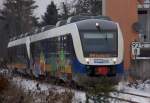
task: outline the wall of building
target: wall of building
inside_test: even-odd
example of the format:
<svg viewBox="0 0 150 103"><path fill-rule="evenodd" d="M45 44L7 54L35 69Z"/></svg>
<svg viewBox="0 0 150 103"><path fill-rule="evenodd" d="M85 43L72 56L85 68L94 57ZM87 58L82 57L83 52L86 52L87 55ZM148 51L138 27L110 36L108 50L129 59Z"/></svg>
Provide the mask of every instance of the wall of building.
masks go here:
<svg viewBox="0 0 150 103"><path fill-rule="evenodd" d="M105 4L105 13L102 14L106 14L104 15L111 17L113 21L119 22L120 25L123 33L124 38L125 50L125 54L124 58L125 56L124 63L125 69L129 69L130 68L131 60L131 55L130 57L131 50L130 46L132 41L138 40L138 35L132 28L133 23L137 22L138 21L137 6L138 3L137 0L102 0L106 3L102 3Z"/></svg>

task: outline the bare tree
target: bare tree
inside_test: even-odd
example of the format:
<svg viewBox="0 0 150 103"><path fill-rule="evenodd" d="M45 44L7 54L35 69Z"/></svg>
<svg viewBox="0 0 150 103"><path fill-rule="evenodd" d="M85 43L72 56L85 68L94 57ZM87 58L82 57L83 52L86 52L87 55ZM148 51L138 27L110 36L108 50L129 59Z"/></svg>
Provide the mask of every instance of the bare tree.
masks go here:
<svg viewBox="0 0 150 103"><path fill-rule="evenodd" d="M73 6L75 9L75 13L76 15L83 14L97 15L101 15L102 13L102 0L73 0L74 5Z"/></svg>

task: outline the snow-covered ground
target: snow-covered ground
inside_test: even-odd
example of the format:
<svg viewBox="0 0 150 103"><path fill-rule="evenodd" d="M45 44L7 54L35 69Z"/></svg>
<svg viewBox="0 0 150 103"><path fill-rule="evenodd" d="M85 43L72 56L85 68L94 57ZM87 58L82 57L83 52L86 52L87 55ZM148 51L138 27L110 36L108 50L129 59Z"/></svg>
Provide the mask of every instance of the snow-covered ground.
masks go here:
<svg viewBox="0 0 150 103"><path fill-rule="evenodd" d="M59 86L53 85L46 83L39 83L38 81L25 79L26 78L17 77L13 77L11 80L13 81L11 82L22 88L26 91L25 92L31 91L32 92L45 92L43 93L48 94L49 92L49 90L54 90L52 91L60 93L65 91L66 90L70 90L74 93L74 97L73 98L72 103L85 103L86 101L86 94L83 92L74 90ZM111 93L111 96L121 98L128 100L134 101L138 103L150 103L150 84L150 80L142 81L140 80L135 83L131 83L133 84L126 82L120 82L117 87L118 91L127 92L125 93L130 93L138 95L146 96L149 97L149 98L145 98L133 95L128 94L116 93ZM126 102L121 102L123 101L119 102L117 100L117 102L112 100L111 103L128 103ZM3 71L0 71L0 73L6 73L9 71L5 70L1 70ZM38 83L38 87L37 85Z"/></svg>
<svg viewBox="0 0 150 103"><path fill-rule="evenodd" d="M139 81L136 82L138 83L131 83L133 84L126 82L120 82L118 86L117 85L118 90L123 92L128 93L135 94L136 95L125 94L122 94L122 93L114 95L114 96L118 96L118 97L133 101L140 103L150 103L150 84L150 80L145 80L147 81L143 82L139 80ZM134 96L137 95L139 95L149 97L149 98L139 97L141 96Z"/></svg>
<svg viewBox="0 0 150 103"><path fill-rule="evenodd" d="M149 80L148 80L144 83L142 83L137 86L139 88L135 88L135 86L133 86L129 87L127 82L120 82L118 86L118 90L120 90L124 92L140 95L146 96L150 97L150 93L149 89L150 87ZM13 82L17 84L17 85L22 87L26 90L28 90L26 91L30 90L34 92L37 91L38 93L37 84L38 82L37 81L24 79L25 78L15 77L17 78L13 78ZM126 94L120 94L112 93L112 96L115 97L121 98L133 101L140 103L150 103L150 98L145 98L137 96ZM46 94L46 91L51 90L55 90L57 92L62 92L66 90L68 88L60 87L62 86L57 86L46 83L41 83L39 84L40 90L41 91L45 91ZM85 93L84 92L80 92L78 91L72 90L74 93L74 97L72 103L85 103L86 99ZM114 102L112 101L112 103L116 103ZM118 103L122 103L124 102L120 102Z"/></svg>
<svg viewBox="0 0 150 103"><path fill-rule="evenodd" d="M49 89L50 90L54 90L56 92L60 93L66 91L64 90L68 90L70 89L59 86L53 85L46 83L40 83L34 80L30 80L18 77L16 77L12 79L12 82L23 88L24 88L25 91L38 92L45 92L43 93L48 94ZM73 103L85 103L86 100L85 93L83 92L72 90L71 90L74 94L74 96L72 102ZM37 84L39 84L39 88L37 88Z"/></svg>

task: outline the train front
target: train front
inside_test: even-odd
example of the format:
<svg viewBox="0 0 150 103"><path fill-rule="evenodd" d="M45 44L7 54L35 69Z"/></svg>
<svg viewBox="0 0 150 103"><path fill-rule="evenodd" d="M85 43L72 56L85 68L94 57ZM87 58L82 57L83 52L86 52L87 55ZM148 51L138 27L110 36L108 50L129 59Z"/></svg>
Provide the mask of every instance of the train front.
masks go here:
<svg viewBox="0 0 150 103"><path fill-rule="evenodd" d="M77 27L78 27L81 44L83 59L81 59L82 64L84 64L86 73L89 75L94 76L113 76L119 73L123 73L123 51L123 38L122 33L119 26L116 22L104 20L94 19L90 19L92 20L84 20L76 23ZM81 58L80 56L79 58Z"/></svg>

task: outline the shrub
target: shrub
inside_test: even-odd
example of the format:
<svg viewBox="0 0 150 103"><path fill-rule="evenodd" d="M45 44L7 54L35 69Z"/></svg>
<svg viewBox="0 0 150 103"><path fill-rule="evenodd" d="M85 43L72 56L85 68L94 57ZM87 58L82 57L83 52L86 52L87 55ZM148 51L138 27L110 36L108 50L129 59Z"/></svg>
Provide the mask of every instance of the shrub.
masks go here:
<svg viewBox="0 0 150 103"><path fill-rule="evenodd" d="M8 80L5 78L1 76L0 77L0 94L5 90L8 88L9 84Z"/></svg>
<svg viewBox="0 0 150 103"><path fill-rule="evenodd" d="M59 93L55 91L51 91L50 89L49 94L47 97L47 103L72 103L72 101L74 94L72 91L66 91Z"/></svg>
<svg viewBox="0 0 150 103"><path fill-rule="evenodd" d="M87 101L89 100L87 99L92 99L93 101L103 103L104 100L104 103L106 103L108 101L107 98L106 98L103 96L102 95L108 96L110 92L114 91L115 89L116 84L117 86L117 81L114 79L107 77L88 77L84 78L80 78L80 86L81 84L84 88L86 92Z"/></svg>
<svg viewBox="0 0 150 103"><path fill-rule="evenodd" d="M31 100L32 98L25 93L22 88L19 88L11 83L11 82L8 81L8 79L1 76L0 79L0 103L32 103Z"/></svg>

